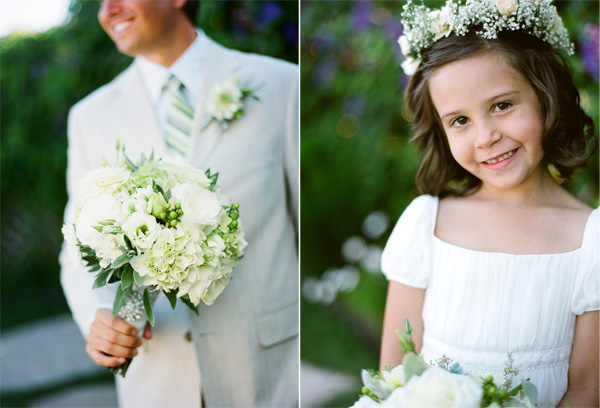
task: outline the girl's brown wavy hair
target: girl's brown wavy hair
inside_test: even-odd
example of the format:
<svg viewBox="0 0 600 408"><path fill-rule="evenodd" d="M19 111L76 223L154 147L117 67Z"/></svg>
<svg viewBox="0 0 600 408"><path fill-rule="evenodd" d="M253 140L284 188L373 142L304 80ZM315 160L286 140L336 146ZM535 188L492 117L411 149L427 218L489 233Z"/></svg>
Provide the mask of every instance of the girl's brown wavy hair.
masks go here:
<svg viewBox="0 0 600 408"><path fill-rule="evenodd" d="M580 107L579 93L574 84L571 72L565 57L542 40L521 31L506 31L499 33L498 39L484 39L473 33L480 28L474 27L466 36L451 35L436 42L423 52L423 58L417 70L410 80L406 89L404 99L414 130L413 141L425 154L417 175L417 186L422 193L440 196L452 195L459 196L472 194L480 188L481 181L461 167L452 156L442 124L429 94L429 80L435 71L448 63L486 54L500 55L531 84L540 102L542 115L545 119L542 146L546 162L553 164L563 177L568 179L576 168L585 166L597 147L593 121Z"/></svg>

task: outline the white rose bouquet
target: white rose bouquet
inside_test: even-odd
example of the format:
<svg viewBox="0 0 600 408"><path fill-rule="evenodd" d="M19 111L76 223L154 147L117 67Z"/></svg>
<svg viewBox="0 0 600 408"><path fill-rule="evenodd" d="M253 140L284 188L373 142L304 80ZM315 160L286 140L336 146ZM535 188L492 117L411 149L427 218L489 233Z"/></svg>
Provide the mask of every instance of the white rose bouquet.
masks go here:
<svg viewBox="0 0 600 408"><path fill-rule="evenodd" d="M232 273L246 246L239 218L239 205L231 203L219 190L217 183L218 174L211 175L210 170L205 173L183 162L142 156L136 164L126 156L123 149L123 158L119 161L120 145L117 141L117 166L108 165L88 173L82 181L75 224L65 224L62 229L70 256L77 265L82 266L84 260L90 272L96 272L93 288L119 282L112 312L135 326L141 334L147 321L154 325L153 302L161 291L165 294L174 309L178 298L198 315L198 303L212 304L228 284ZM124 376L130 363L130 360L111 370Z"/></svg>
<svg viewBox="0 0 600 408"><path fill-rule="evenodd" d="M486 407L534 407L533 399L537 398L537 388L530 382L524 379L517 387L510 389L511 380L510 376L519 372L512 368L512 361L509 353L509 364L505 369L504 378L485 377L478 375L464 373L459 364L445 357L436 361L435 365L428 364L417 353L411 337L412 329L406 318L405 323L405 333L397 331L405 357L402 365L384 370L382 373L366 370L361 371L364 385L362 389L363 394L352 408L392 408L435 407L473 408Z"/></svg>

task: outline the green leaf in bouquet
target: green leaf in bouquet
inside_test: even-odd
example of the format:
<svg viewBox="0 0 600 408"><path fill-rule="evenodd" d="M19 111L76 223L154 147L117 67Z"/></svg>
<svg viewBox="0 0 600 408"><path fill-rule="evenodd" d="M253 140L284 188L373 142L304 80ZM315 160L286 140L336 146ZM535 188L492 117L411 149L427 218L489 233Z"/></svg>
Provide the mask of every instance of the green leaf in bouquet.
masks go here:
<svg viewBox="0 0 600 408"><path fill-rule="evenodd" d="M149 158L150 163L151 162L154 161L154 151L152 148L151 154Z"/></svg>
<svg viewBox="0 0 600 408"><path fill-rule="evenodd" d="M199 314L198 306L194 305L190 300L188 295L186 295L180 298L182 302L192 310L196 315L200 315Z"/></svg>
<svg viewBox="0 0 600 408"><path fill-rule="evenodd" d="M134 273L133 269L130 264L126 264L123 272L121 276L121 288L126 289L132 286L134 282Z"/></svg>
<svg viewBox="0 0 600 408"><path fill-rule="evenodd" d="M216 187L219 173L211 174L210 169L207 169L205 173L205 174L209 179L211 182L209 189L213 193Z"/></svg>
<svg viewBox="0 0 600 408"><path fill-rule="evenodd" d="M101 270L101 268L99 264L97 263L93 265L92 265L90 269L89 268L88 272L95 272Z"/></svg>
<svg viewBox="0 0 600 408"><path fill-rule="evenodd" d="M138 166L137 166L130 160L126 154L123 154L125 160L128 166L134 172L138 170Z"/></svg>
<svg viewBox="0 0 600 408"><path fill-rule="evenodd" d="M92 228L93 228L99 232L102 233L103 231L103 227L101 226L92 226Z"/></svg>
<svg viewBox="0 0 600 408"><path fill-rule="evenodd" d="M145 277L139 275L137 271L134 271L133 274L134 281L137 286L139 287L143 286L145 281Z"/></svg>
<svg viewBox="0 0 600 408"><path fill-rule="evenodd" d="M121 308L125 303L128 297L132 292L134 288L130 287L124 290L120 284L117 288L117 291L115 296L115 300L113 306L113 316L117 316Z"/></svg>
<svg viewBox="0 0 600 408"><path fill-rule="evenodd" d="M170 303L173 310L175 309L177 300L177 294L173 291L168 292L164 291L165 294Z"/></svg>
<svg viewBox="0 0 600 408"><path fill-rule="evenodd" d="M152 188L154 192L158 194L162 194L164 197L164 191L160 185L158 183L157 185L154 179L152 181Z"/></svg>
<svg viewBox="0 0 600 408"><path fill-rule="evenodd" d="M143 297L143 301L144 307L148 320L153 327L154 325L155 320L152 307L152 303L150 299L149 290L147 287L144 291Z"/></svg>
<svg viewBox="0 0 600 408"><path fill-rule="evenodd" d="M125 233L124 235L123 235L126 246L128 250L134 250L134 248L131 242L131 241Z"/></svg>
<svg viewBox="0 0 600 408"><path fill-rule="evenodd" d="M166 192L164 192L163 196L167 202L171 199L172 195L171 190L169 189L167 189Z"/></svg>
<svg viewBox="0 0 600 408"><path fill-rule="evenodd" d="M129 252L121 255L115 259L111 265L111 269L116 269L128 263L132 260L133 256Z"/></svg>
<svg viewBox="0 0 600 408"><path fill-rule="evenodd" d="M533 400L537 399L538 393L537 389L534 384L527 380L522 380L521 383L523 391L527 397L528 397Z"/></svg>
<svg viewBox="0 0 600 408"><path fill-rule="evenodd" d="M95 289L103 286L107 284L108 278L109 280L112 275L112 271L108 269L102 269L96 276L93 284L92 289Z"/></svg>
<svg viewBox="0 0 600 408"><path fill-rule="evenodd" d="M405 369L406 382L408 382L413 375L419 376L430 367L423 359L423 358L416 354L407 354L404 358L403 364Z"/></svg>

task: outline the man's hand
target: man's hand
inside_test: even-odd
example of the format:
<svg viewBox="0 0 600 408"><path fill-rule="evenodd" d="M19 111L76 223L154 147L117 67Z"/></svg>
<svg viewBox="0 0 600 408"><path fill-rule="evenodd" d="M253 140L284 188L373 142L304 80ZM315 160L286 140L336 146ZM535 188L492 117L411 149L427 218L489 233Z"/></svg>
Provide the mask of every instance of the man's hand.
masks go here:
<svg viewBox="0 0 600 408"><path fill-rule="evenodd" d="M119 317L113 317L112 311L107 309L97 309L94 321L90 328L90 332L87 338L86 345L86 352L95 363L101 366L110 367L116 366L125 362L127 358L132 358L138 354L137 348L142 344L142 340L137 337L137 330L131 325ZM144 333L144 338L150 338L151 335L147 328Z"/></svg>

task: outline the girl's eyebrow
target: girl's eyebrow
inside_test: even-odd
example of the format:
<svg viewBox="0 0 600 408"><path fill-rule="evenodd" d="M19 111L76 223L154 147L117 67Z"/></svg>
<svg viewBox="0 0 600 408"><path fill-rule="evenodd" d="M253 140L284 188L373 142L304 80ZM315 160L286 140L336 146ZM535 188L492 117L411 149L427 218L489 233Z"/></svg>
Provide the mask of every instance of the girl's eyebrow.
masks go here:
<svg viewBox="0 0 600 408"><path fill-rule="evenodd" d="M515 95L520 93L520 91L516 90L508 90L502 92L487 99L486 102L490 102L503 97ZM452 111L445 114L440 117L442 119L447 118L445 117L452 116L457 114L461 111Z"/></svg>

